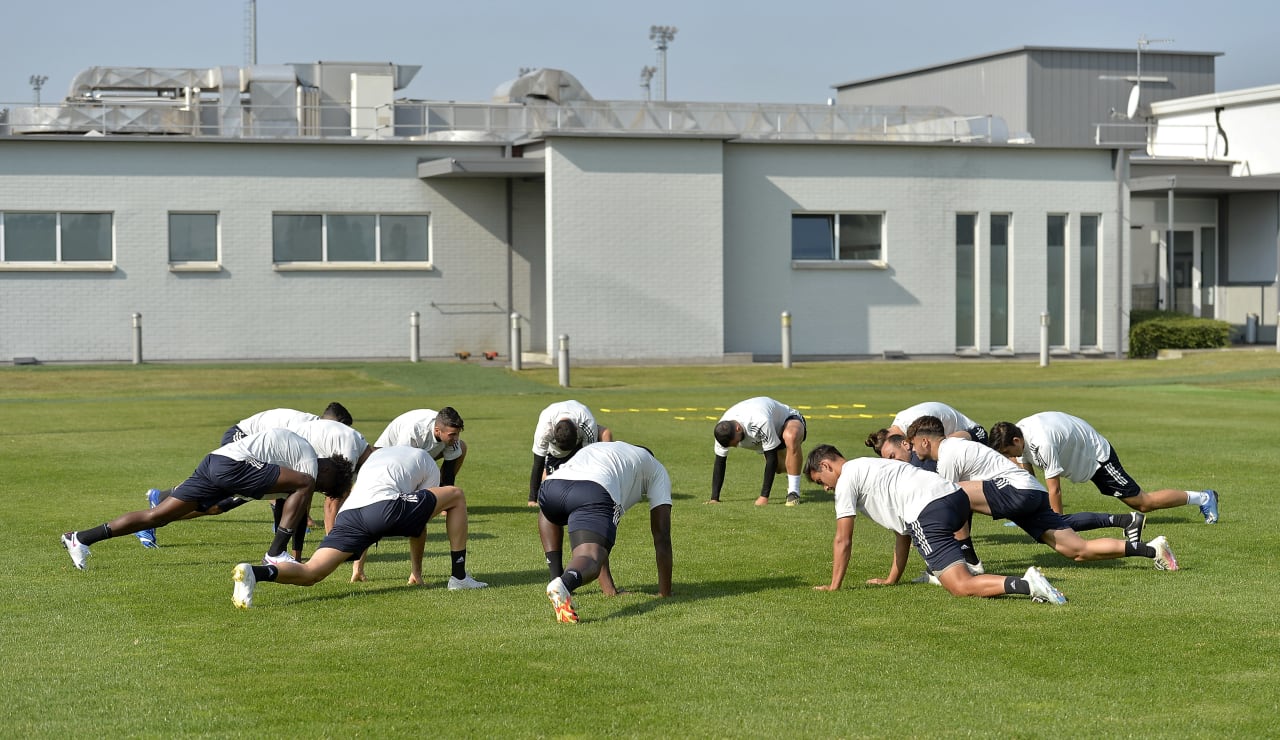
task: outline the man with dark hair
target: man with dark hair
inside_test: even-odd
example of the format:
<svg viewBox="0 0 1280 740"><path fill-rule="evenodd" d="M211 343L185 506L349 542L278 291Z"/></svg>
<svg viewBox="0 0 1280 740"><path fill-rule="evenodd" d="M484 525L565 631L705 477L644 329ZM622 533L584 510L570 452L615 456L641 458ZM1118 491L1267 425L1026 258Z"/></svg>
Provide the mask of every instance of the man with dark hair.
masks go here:
<svg viewBox="0 0 1280 740"><path fill-rule="evenodd" d="M351 560L384 537L403 536L410 538L410 585L423 585L422 566L426 537L426 523L436 515L446 514L445 524L450 550L451 574L446 586L450 590L477 589L488 585L473 578L466 570L468 520L465 496L459 487L439 485L439 469L427 451L405 446L379 448L371 455L362 469L331 530L307 562L285 562L260 565L241 563L233 570L233 604L239 608L251 608L256 584L263 581L305 586L310 586L323 580L347 560Z"/></svg>
<svg viewBox="0 0 1280 740"><path fill-rule="evenodd" d="M410 446L427 451L433 459L440 462L441 484L447 486L453 485L466 457L468 445L459 438L465 424L457 411L447 405L438 411L430 409L417 409L405 412L391 421L375 443L375 447Z"/></svg>
<svg viewBox="0 0 1280 740"><path fill-rule="evenodd" d="M337 421L348 426L353 426L353 417L343 404L335 401L328 404L320 418Z"/></svg>
<svg viewBox="0 0 1280 740"><path fill-rule="evenodd" d="M615 543L618 521L625 512L644 498L649 499L650 525L656 557L659 597L671 595L672 553L670 533L671 485L667 471L648 449L623 442L599 442L585 447L543 481L538 494L540 538L552 580L545 589L558 623L575 623L579 621L572 595L577 588L599 578L601 590L611 596L618 593L609 566L609 554ZM571 558L567 568L561 568L565 526L570 530Z"/></svg>
<svg viewBox="0 0 1280 740"><path fill-rule="evenodd" d="M1218 523L1218 493L1212 489L1144 491L1125 471L1112 445L1084 420L1064 413L1049 411L1032 415L1016 423L999 422L993 426L989 435L989 443L992 448L1023 466L1034 466L1042 469L1050 503L1054 511L1062 512L1061 476L1078 484L1090 480L1102 494L1117 498L1137 512L1147 513L1156 510L1187 505L1198 506L1206 524Z"/></svg>
<svg viewBox="0 0 1280 740"><path fill-rule="evenodd" d="M841 587L850 561L852 535L856 516L861 513L896 533L892 564L887 577L868 579L867 584L896 585L903 575L912 543L948 593L958 596L994 597L1009 594L1030 595L1034 601L1065 605L1067 599L1032 565L1021 578L989 574L973 575L968 569L953 533L970 517L969 497L961 488L937 475L901 461L866 457L848 460L832 445L820 445L811 451L805 465L806 476L835 494L836 533L833 542L833 561L831 581L814 589L831 592Z"/></svg>
<svg viewBox="0 0 1280 740"><path fill-rule="evenodd" d="M946 437L941 420L931 416L923 416L914 421L907 432L913 448L921 458L937 462L938 474L961 487L968 495L972 509L996 519L1009 518L1037 541L1046 544L1062 555L1079 562L1127 557L1143 557L1151 559L1158 570L1178 570L1177 561L1165 537L1160 536L1145 544L1141 542L1141 521L1134 532L1126 531L1128 539L1102 538L1085 540L1072 528L1069 520L1050 508L1046 490L1033 475L990 447L969 440Z"/></svg>
<svg viewBox="0 0 1280 740"><path fill-rule="evenodd" d="M794 506L800 503L800 477L803 460L802 444L806 436L806 421L799 411L768 397L756 397L741 402L729 408L714 428L715 452L711 497L707 503L719 503L726 470L728 449L735 447L757 451L765 456L765 471L760 494L754 503L758 506L767 505L775 476L785 471L788 477L786 506ZM785 448L784 467L779 468L779 450Z"/></svg>
<svg viewBox="0 0 1280 740"><path fill-rule="evenodd" d="M149 528L153 529L206 510L229 497L260 499L272 493L289 493L284 510L285 521L294 522L304 516L314 490L345 493L350 487L353 473L350 462L342 458L319 459L311 445L300 436L283 428L254 434L215 450L207 455L189 478L170 491L168 496L157 505L146 510L130 512L97 527L63 533L61 541L78 569L86 569L89 546L99 541ZM283 549L278 532L272 547L278 555Z"/></svg>
<svg viewBox="0 0 1280 740"><path fill-rule="evenodd" d="M888 427L880 429L868 436L864 445L874 450L877 455L885 459L898 459L928 470L935 469L932 461L922 460L913 454L905 434L912 422L918 418L927 415L939 418L942 422L947 435L985 443L987 436L985 429L968 417L946 404L931 401L917 404L899 412Z"/></svg>
<svg viewBox="0 0 1280 740"><path fill-rule="evenodd" d="M542 480L575 454L582 447L600 441L613 441L613 434L608 428L598 424L589 408L574 399L549 405L541 412L535 429L533 445L533 464L530 474L528 506L537 507L537 492Z"/></svg>

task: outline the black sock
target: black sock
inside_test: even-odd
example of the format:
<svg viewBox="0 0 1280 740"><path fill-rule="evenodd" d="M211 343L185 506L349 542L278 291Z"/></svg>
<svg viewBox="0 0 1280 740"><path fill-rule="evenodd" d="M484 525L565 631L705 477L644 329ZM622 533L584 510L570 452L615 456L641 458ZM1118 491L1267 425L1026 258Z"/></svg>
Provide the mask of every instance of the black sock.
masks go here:
<svg viewBox="0 0 1280 740"><path fill-rule="evenodd" d="M546 562L551 579L561 577L564 573L562 558L562 551L549 551L545 552Z"/></svg>
<svg viewBox="0 0 1280 740"><path fill-rule="evenodd" d="M561 579L567 590L571 593L582 585L582 576L577 570L571 569L567 569L561 577Z"/></svg>
<svg viewBox="0 0 1280 740"><path fill-rule="evenodd" d="M974 549L971 536L958 541L961 547L962 553L967 564L976 566L981 562Z"/></svg>
<svg viewBox="0 0 1280 740"><path fill-rule="evenodd" d="M279 530L283 511L283 505L284 499L276 499L271 505L273 516L273 531Z"/></svg>
<svg viewBox="0 0 1280 740"><path fill-rule="evenodd" d="M1077 512L1063 516L1073 531L1080 532L1103 528L1121 526L1113 520L1117 518L1111 515L1093 512Z"/></svg>
<svg viewBox="0 0 1280 740"><path fill-rule="evenodd" d="M107 523L94 528L80 531L75 533L76 539L82 544L87 546L102 540L110 538L113 536Z"/></svg>
<svg viewBox="0 0 1280 740"><path fill-rule="evenodd" d="M268 581L275 582L278 576L278 568L274 565L258 565L250 567L257 581Z"/></svg>
<svg viewBox="0 0 1280 740"><path fill-rule="evenodd" d="M215 506L219 509L220 513L225 513L231 510L248 503L249 499L246 499L234 497L229 497L218 502Z"/></svg>
<svg viewBox="0 0 1280 740"><path fill-rule="evenodd" d="M451 576L460 580L467 578L466 565L466 549L458 551L450 551L451 567Z"/></svg>
<svg viewBox="0 0 1280 740"><path fill-rule="evenodd" d="M1131 543L1126 541L1125 552L1125 557L1136 557L1155 558L1156 552L1154 548L1147 544L1143 543Z"/></svg>
<svg viewBox="0 0 1280 740"><path fill-rule="evenodd" d="M278 527L267 555L271 557L276 557L283 553L287 545L293 534L293 530L288 528Z"/></svg>
<svg viewBox="0 0 1280 740"><path fill-rule="evenodd" d="M1017 577L1005 577L1004 589L1006 594L1011 594L1030 595L1031 592L1029 584L1025 579Z"/></svg>

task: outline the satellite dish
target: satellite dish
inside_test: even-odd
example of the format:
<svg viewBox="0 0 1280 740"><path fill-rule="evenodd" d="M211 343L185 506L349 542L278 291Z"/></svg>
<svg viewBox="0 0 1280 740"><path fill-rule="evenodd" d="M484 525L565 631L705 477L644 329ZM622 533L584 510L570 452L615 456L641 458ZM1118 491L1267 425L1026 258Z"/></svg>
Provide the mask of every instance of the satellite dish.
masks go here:
<svg viewBox="0 0 1280 740"><path fill-rule="evenodd" d="M1126 117L1130 119L1134 118L1138 110L1140 94L1140 86L1135 84L1129 96L1126 108Z"/></svg>

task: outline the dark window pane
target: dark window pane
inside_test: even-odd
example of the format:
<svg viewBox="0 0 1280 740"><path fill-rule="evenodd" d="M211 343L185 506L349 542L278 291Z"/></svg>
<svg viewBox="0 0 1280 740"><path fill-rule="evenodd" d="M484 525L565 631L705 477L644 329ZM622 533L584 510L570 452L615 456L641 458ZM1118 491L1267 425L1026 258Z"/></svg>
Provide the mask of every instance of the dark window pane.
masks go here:
<svg viewBox="0 0 1280 740"><path fill-rule="evenodd" d="M217 245L217 214L185 214L171 213L169 217L169 261L174 262L212 262L218 260Z"/></svg>
<svg viewBox="0 0 1280 740"><path fill-rule="evenodd" d="M7 213L4 218L5 260L13 262L24 261L56 261L56 237L57 215L53 213Z"/></svg>
<svg viewBox="0 0 1280 740"><path fill-rule="evenodd" d="M416 261L425 262L429 260L428 226L430 221L427 216L381 216L381 261L387 262L402 261Z"/></svg>
<svg viewBox="0 0 1280 740"><path fill-rule="evenodd" d="M834 255L834 219L831 215L794 214L792 218L792 250L791 259L796 260L832 260Z"/></svg>
<svg viewBox="0 0 1280 740"><path fill-rule="evenodd" d="M878 214L841 214L840 218L839 241L839 260L880 260L882 256L882 217Z"/></svg>
<svg viewBox="0 0 1280 740"><path fill-rule="evenodd" d="M375 233L376 217L372 215L330 215L327 219L327 261L374 261L376 255L375 248Z"/></svg>
<svg viewBox="0 0 1280 740"><path fill-rule="evenodd" d="M1047 224L1047 307L1050 315L1049 338L1050 344L1054 346L1065 346L1066 255L1066 215L1049 215Z"/></svg>
<svg viewBox="0 0 1280 740"><path fill-rule="evenodd" d="M276 214L273 218L273 261L278 262L305 261L322 261L322 236L323 218L319 215Z"/></svg>
<svg viewBox="0 0 1280 740"><path fill-rule="evenodd" d="M975 268L975 247L974 238L976 222L976 216L972 214L956 214L956 347L975 347L975 313L976 309L975 290L976 279Z"/></svg>

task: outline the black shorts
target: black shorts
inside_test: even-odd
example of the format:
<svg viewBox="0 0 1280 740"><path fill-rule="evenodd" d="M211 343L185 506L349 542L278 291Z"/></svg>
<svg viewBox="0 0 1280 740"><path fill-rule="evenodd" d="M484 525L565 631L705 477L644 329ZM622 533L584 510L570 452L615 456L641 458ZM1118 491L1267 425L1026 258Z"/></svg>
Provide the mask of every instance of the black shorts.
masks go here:
<svg viewBox="0 0 1280 740"><path fill-rule="evenodd" d="M617 505L604 487L594 481L561 479L546 479L540 486L537 499L541 511L548 521L559 526L567 526L570 533L580 530L586 530L597 534L604 539L606 548L612 548L616 540L617 525L622 513L621 507Z"/></svg>
<svg viewBox="0 0 1280 740"><path fill-rule="evenodd" d="M239 428L238 425L232 425L224 434L221 440L221 445L225 446L226 445L237 441L247 436L244 431Z"/></svg>
<svg viewBox="0 0 1280 740"><path fill-rule="evenodd" d="M1006 518L1018 525L1036 542L1040 542L1045 532L1054 530L1071 529L1070 525L1063 516L1052 509L1046 492L1034 489L1018 489L1002 479L996 479L983 481L983 492L987 500L993 519Z"/></svg>
<svg viewBox="0 0 1280 740"><path fill-rule="evenodd" d="M261 499L274 489L280 476L280 467L276 464L241 461L210 453L206 456L188 479L174 488L171 495L180 500L197 503L197 510L204 511L218 502L230 497Z"/></svg>
<svg viewBox="0 0 1280 740"><path fill-rule="evenodd" d="M976 426L964 430L971 436L972 440L983 444L987 444L988 438L987 432L981 425L974 425Z"/></svg>
<svg viewBox="0 0 1280 740"><path fill-rule="evenodd" d="M938 499L926 506L916 521L907 523L907 533L911 538L916 549L925 561L929 570L936 574L959 562L965 562L960 542L955 539L955 532L968 522L971 511L967 495L964 491L959 489L953 493Z"/></svg>
<svg viewBox="0 0 1280 740"><path fill-rule="evenodd" d="M1102 494L1122 499L1139 495L1142 491L1140 487L1127 473L1122 466L1113 447L1107 460L1101 462L1099 468L1090 479Z"/></svg>
<svg viewBox="0 0 1280 740"><path fill-rule="evenodd" d="M354 509L341 510L335 519L333 529L323 538L318 547L329 548L349 553L356 557L382 538L392 536L419 537L437 508L437 497L429 490L423 489L410 494L405 494L394 500L380 502Z"/></svg>

